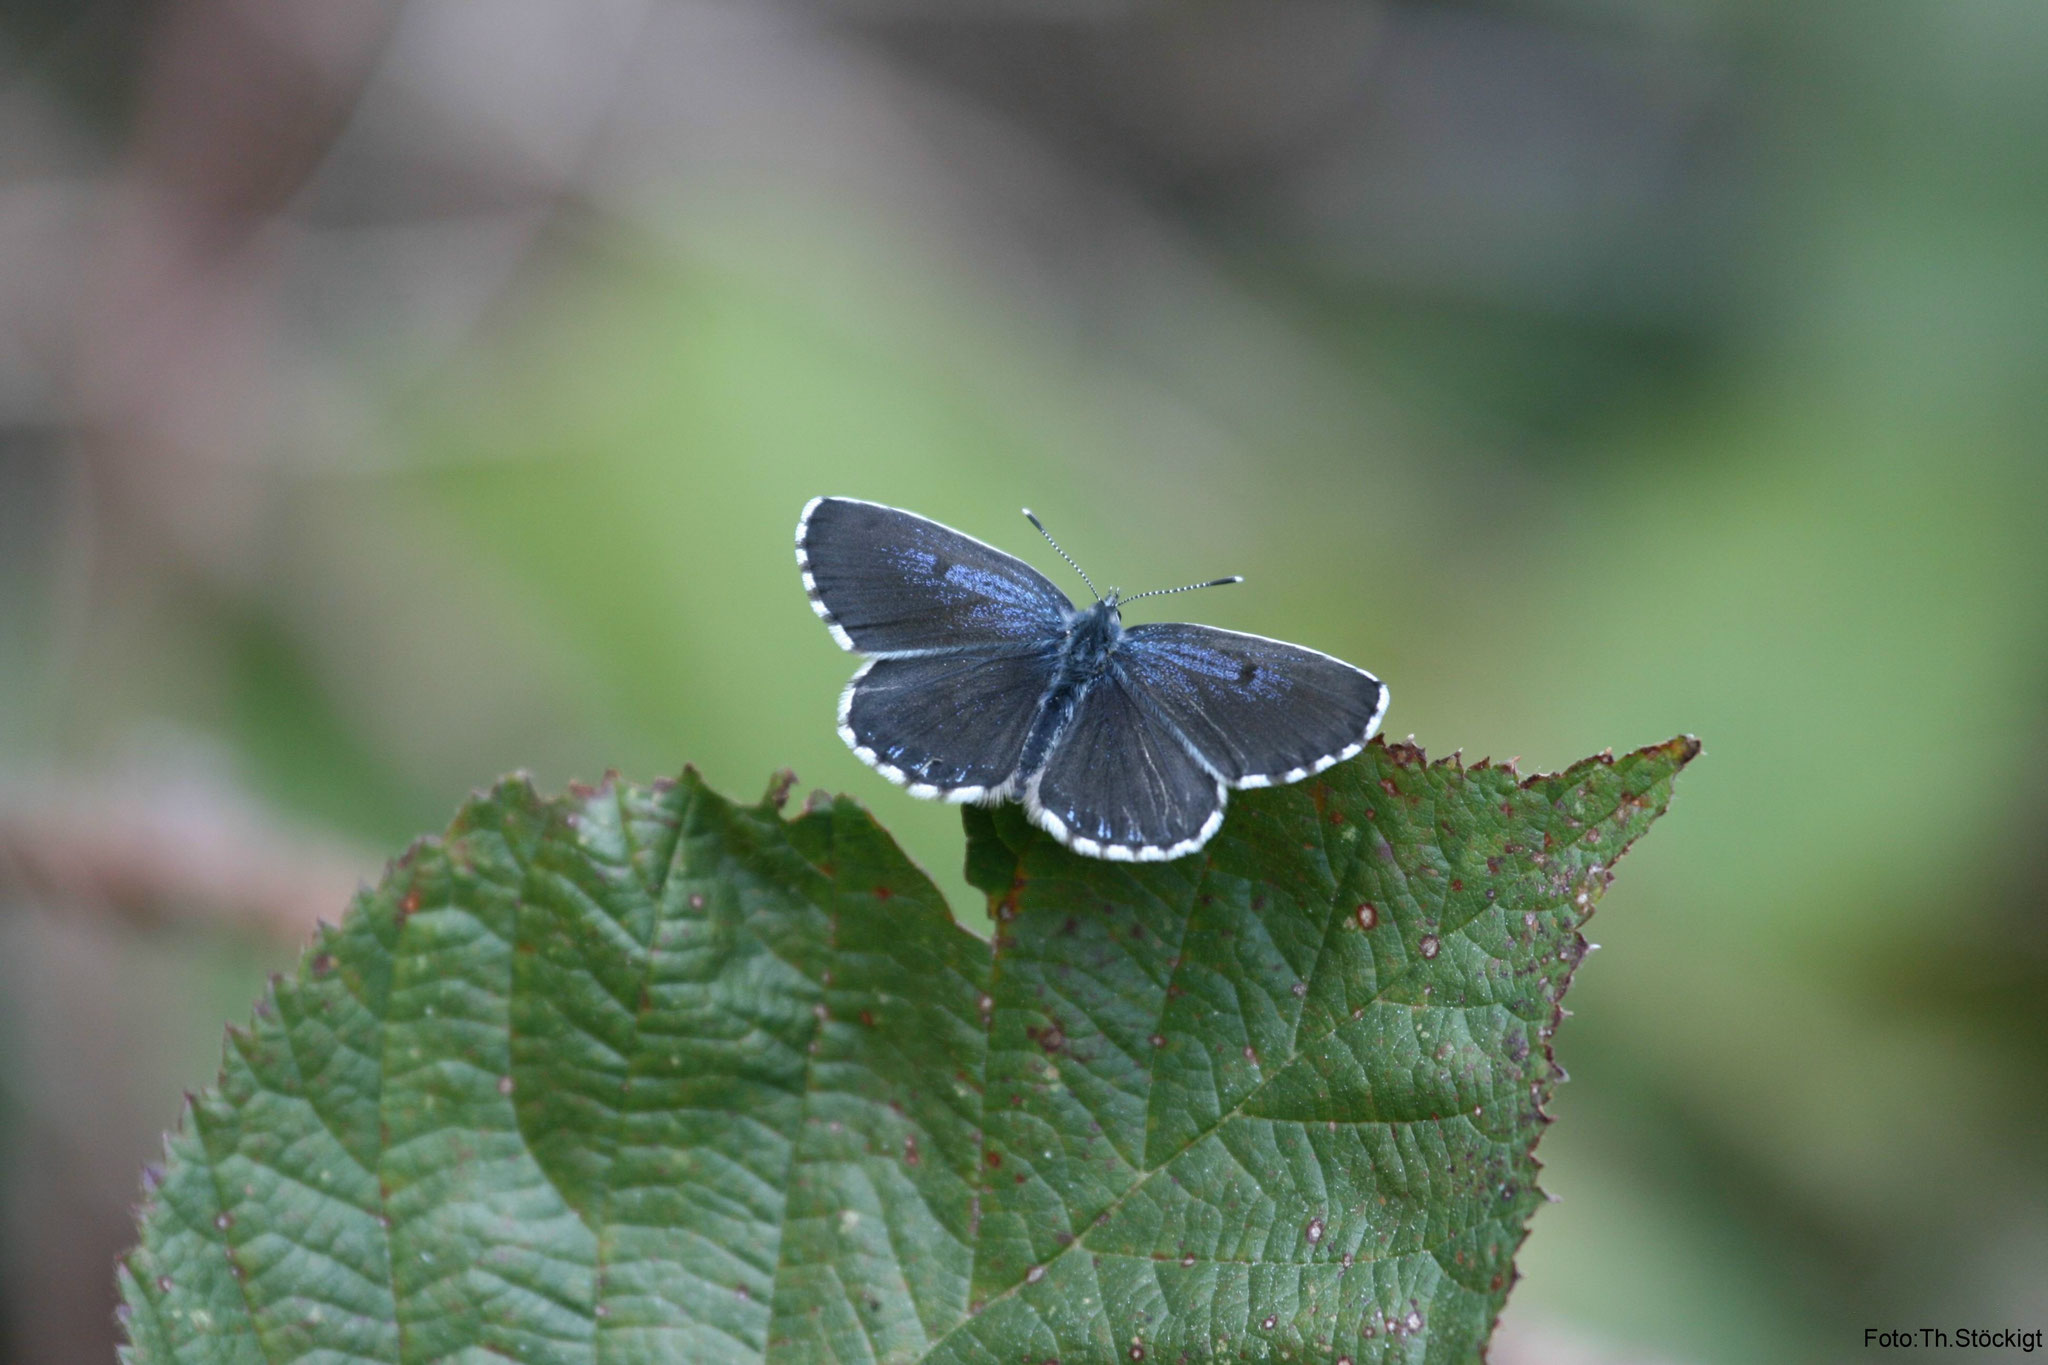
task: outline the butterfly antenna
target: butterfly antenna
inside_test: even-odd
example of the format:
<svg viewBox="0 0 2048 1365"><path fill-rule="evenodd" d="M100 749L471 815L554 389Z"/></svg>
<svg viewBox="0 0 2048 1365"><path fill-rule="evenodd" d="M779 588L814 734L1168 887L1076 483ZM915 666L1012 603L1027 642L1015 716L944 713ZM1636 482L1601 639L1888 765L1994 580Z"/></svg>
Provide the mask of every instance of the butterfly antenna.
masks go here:
<svg viewBox="0 0 2048 1365"><path fill-rule="evenodd" d="M1022 512L1027 518L1055 550L1083 579L1097 599L1101 601L1101 595L1089 577L1079 565L1052 537L1033 512L1026 507Z"/></svg>
<svg viewBox="0 0 2048 1365"><path fill-rule="evenodd" d="M1246 580L1240 574L1170 589L1151 590L1121 600L1128 602L1151 596L1166 595L1219 586L1241 583Z"/></svg>

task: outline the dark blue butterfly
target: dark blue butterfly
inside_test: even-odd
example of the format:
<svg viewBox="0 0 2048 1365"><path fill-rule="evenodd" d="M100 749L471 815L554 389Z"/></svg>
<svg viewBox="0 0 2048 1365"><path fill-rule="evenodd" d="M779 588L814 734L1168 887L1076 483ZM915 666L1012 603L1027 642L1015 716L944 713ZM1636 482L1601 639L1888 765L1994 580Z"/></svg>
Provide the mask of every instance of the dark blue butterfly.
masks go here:
<svg viewBox="0 0 2048 1365"><path fill-rule="evenodd" d="M1380 726L1389 693L1374 676L1325 654L1261 637L1184 623L1121 625L1117 592L1081 610L1034 568L969 536L902 510L853 499L812 499L796 527L796 556L812 606L842 648L869 656L840 696L837 730L859 758L915 796L961 803L1017 799L1039 826L1082 855L1126 861L1170 860L1200 849L1220 827L1227 790L1292 783L1357 754Z"/></svg>

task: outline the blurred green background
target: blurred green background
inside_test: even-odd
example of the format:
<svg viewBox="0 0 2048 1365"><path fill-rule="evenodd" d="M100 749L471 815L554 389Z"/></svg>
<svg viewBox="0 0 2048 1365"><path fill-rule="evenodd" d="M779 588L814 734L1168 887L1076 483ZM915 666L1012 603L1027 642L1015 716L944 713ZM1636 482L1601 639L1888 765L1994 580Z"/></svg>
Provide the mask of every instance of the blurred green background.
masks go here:
<svg viewBox="0 0 2048 1365"><path fill-rule="evenodd" d="M1707 750L1600 912L1559 1053L1573 1073L1542 1151L1557 1204L1538 1217L1495 1357L1502 1364L1862 1360L1863 1327L2048 1325L2048 10L2034 0L1480 0L1440 3L817 0L762 3L17 0L0 15L0 1359L110 1359L113 1257L158 1133L310 924L474 787L517 767L551 787L613 768L642 781L689 763L748 798L780 767L870 803L973 921L956 811L903 798L843 751L831 715L850 667L803 604L789 541L802 502L826 491L908 506L1058 569L1015 509L1029 503L1104 587L1148 588L1243 572L1246 586L1153 606L1334 651L1390 681L1389 736L1543 768L1691 730Z"/></svg>

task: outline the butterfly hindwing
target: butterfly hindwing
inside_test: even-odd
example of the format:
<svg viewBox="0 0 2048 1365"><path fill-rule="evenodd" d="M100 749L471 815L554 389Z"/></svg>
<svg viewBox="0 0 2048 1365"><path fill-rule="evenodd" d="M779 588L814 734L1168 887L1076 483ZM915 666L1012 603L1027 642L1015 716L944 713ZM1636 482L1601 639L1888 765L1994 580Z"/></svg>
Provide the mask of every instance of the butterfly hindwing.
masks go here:
<svg viewBox="0 0 2048 1365"><path fill-rule="evenodd" d="M915 514L851 498L816 498L805 508L796 533L796 553L811 604L844 649L875 655L999 647L1015 648L1055 642L1064 634L1073 607L1065 595L1033 567L982 542Z"/></svg>
<svg viewBox="0 0 2048 1365"><path fill-rule="evenodd" d="M1387 688L1369 673L1316 651L1256 636L1182 623L1146 623L1127 628L1117 646L1116 664L1144 706L1157 710L1230 786L1243 788L1291 783L1356 754L1377 730L1387 704Z"/></svg>
<svg viewBox="0 0 2048 1365"><path fill-rule="evenodd" d="M1026 807L1037 822L1068 846L1087 855L1126 861L1150 861L1177 858L1202 846L1221 823L1224 793L1220 780L1195 758L1158 711L1149 707L1112 668L1083 694L1040 771L1025 787Z"/></svg>
<svg viewBox="0 0 2048 1365"><path fill-rule="evenodd" d="M870 660L847 687L840 703L839 731L858 757L917 796L963 802L986 800L1007 789L1058 662L1057 644L1026 652L965 652Z"/></svg>

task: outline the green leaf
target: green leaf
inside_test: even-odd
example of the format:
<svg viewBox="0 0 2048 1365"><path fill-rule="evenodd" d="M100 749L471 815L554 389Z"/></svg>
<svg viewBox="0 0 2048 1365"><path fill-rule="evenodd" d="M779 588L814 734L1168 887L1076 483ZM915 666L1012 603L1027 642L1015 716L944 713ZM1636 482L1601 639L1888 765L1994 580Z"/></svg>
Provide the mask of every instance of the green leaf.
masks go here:
<svg viewBox="0 0 2048 1365"><path fill-rule="evenodd" d="M1140 867L1074 857L1006 808L967 811L969 877L990 895L994 944L961 930L930 883L864 810L843 797L784 820L778 798L736 807L693 776L644 790L614 782L546 800L517 778L466 804L443 837L414 846L230 1036L219 1083L193 1099L141 1210L141 1243L120 1266L131 1360L149 1362L413 1361L972 1362L1248 1359L1477 1360L1513 1279L1512 1257L1540 1200L1533 1151L1558 1072L1548 1046L1591 910L1619 856L1661 812L1697 742L1683 739L1535 780L1383 745L1297 786L1244 793L1203 855Z"/></svg>

